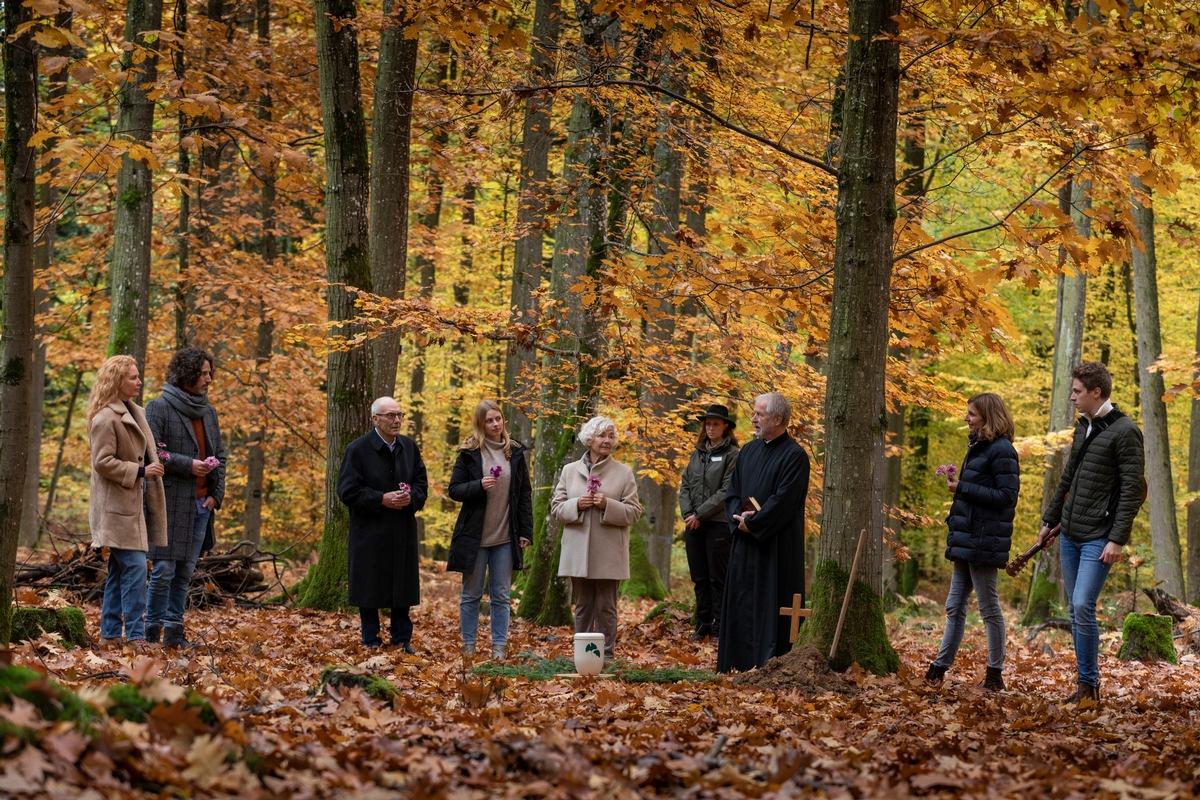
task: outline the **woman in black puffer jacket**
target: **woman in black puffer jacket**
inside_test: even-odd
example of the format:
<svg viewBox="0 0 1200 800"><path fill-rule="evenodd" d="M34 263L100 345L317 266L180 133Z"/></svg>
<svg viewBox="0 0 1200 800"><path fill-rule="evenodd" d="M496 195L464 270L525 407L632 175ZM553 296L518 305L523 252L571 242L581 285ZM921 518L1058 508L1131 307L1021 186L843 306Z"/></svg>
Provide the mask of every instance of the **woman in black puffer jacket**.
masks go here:
<svg viewBox="0 0 1200 800"><path fill-rule="evenodd" d="M992 393L983 393L969 399L965 417L970 433L968 450L959 476L947 475L947 487L955 496L947 519L948 531L946 557L953 562L952 580L946 603L947 623L938 655L927 671L926 680L939 683L953 663L963 637L967 605L971 592L975 592L987 632L988 656L985 688L996 691L1004 688L1002 672L1005 657L1006 631L998 593L998 570L1007 563L1019 490L1019 460L1013 444L1014 424L1000 397Z"/></svg>

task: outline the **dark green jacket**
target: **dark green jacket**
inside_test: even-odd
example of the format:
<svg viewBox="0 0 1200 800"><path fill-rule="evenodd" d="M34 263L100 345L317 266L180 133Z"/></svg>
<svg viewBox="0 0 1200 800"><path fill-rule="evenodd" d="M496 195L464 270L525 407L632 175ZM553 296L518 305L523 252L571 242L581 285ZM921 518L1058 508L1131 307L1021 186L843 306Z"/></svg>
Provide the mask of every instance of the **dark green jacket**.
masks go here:
<svg viewBox="0 0 1200 800"><path fill-rule="evenodd" d="M1081 418L1075 432L1070 459L1050 505L1043 514L1043 522L1050 527L1061 522L1063 533L1080 542L1104 538L1121 545L1128 544L1134 519L1144 499L1144 459L1143 436L1134 422L1114 407L1108 415L1094 421L1091 441L1084 452L1089 422Z"/></svg>
<svg viewBox="0 0 1200 800"><path fill-rule="evenodd" d="M679 493L679 506L684 519L693 514L703 522L725 521L724 503L731 475L740 450L729 438L724 438L710 451L706 446L698 446L693 452L683 476Z"/></svg>

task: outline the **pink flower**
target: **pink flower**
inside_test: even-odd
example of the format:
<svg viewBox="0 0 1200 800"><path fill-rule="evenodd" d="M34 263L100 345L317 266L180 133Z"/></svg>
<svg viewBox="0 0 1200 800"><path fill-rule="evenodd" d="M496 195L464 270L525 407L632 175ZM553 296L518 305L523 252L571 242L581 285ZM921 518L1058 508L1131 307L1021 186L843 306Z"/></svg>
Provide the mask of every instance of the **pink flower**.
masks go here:
<svg viewBox="0 0 1200 800"><path fill-rule="evenodd" d="M957 472L957 468L955 464L952 463L939 466L935 471L938 476L942 476L949 480L953 480Z"/></svg>
<svg viewBox="0 0 1200 800"><path fill-rule="evenodd" d="M402 482L398 484L399 491L402 493L411 493L411 488L409 484Z"/></svg>
<svg viewBox="0 0 1200 800"><path fill-rule="evenodd" d="M157 455L161 462L168 462L171 458L170 453L166 450L166 446L165 442L156 442L158 448Z"/></svg>
<svg viewBox="0 0 1200 800"><path fill-rule="evenodd" d="M497 465L490 468L490 473L493 478L499 478L503 471L501 466Z"/></svg>
<svg viewBox="0 0 1200 800"><path fill-rule="evenodd" d="M213 456L208 456L204 461L205 464L212 468L216 468L220 466L220 462L217 458Z"/></svg>
<svg viewBox="0 0 1200 800"><path fill-rule="evenodd" d="M588 479L586 487L586 491L594 494L601 488L601 482L599 478L591 475Z"/></svg>

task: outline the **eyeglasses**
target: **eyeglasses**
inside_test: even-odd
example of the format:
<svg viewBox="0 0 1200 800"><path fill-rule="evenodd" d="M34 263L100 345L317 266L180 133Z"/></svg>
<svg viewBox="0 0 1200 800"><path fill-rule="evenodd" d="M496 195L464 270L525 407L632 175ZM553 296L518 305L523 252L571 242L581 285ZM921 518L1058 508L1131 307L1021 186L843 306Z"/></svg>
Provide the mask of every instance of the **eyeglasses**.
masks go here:
<svg viewBox="0 0 1200 800"><path fill-rule="evenodd" d="M402 412L389 412L385 413L375 414L374 416L386 418L390 420L402 420L404 416Z"/></svg>

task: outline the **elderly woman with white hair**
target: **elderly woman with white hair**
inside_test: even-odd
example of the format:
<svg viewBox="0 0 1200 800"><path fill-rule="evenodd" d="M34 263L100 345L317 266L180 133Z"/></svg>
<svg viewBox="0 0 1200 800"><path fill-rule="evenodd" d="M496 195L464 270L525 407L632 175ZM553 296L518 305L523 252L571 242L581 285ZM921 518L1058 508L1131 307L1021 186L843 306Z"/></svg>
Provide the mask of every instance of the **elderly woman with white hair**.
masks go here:
<svg viewBox="0 0 1200 800"><path fill-rule="evenodd" d="M617 443L617 431L611 419L597 415L584 424L577 437L587 448L581 459L564 466L551 501L551 515L563 524L559 576L571 578L575 609L575 632L597 632L605 634L605 658L613 658L617 628L617 606L620 581L629 577L630 528L642 514L635 478L630 467L614 460L611 454Z"/></svg>

